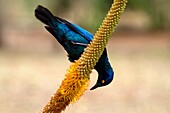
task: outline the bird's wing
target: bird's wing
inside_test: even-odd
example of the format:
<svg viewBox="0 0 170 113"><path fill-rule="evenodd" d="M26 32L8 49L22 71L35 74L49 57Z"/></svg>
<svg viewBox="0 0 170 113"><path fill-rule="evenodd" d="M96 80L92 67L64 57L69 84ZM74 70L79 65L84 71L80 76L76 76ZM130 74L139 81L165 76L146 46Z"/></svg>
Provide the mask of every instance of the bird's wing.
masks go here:
<svg viewBox="0 0 170 113"><path fill-rule="evenodd" d="M63 19L56 16L56 19L62 22L67 25L70 29L79 34L83 37L89 42L91 42L93 38L93 35L91 33L84 29L75 24L71 23L66 20Z"/></svg>

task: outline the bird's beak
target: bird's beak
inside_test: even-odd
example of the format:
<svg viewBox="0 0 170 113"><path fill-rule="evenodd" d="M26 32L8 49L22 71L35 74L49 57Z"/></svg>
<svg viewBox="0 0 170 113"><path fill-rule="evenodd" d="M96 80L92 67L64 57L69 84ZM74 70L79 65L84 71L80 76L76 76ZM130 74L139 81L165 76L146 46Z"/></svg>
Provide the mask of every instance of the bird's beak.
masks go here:
<svg viewBox="0 0 170 113"><path fill-rule="evenodd" d="M93 90L97 88L98 86L98 84L96 84L89 90Z"/></svg>

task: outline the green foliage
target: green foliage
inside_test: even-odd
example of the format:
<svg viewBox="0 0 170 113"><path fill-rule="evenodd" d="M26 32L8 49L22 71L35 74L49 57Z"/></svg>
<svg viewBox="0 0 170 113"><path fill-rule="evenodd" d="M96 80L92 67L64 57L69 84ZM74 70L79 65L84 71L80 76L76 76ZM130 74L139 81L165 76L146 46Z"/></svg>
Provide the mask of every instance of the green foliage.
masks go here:
<svg viewBox="0 0 170 113"><path fill-rule="evenodd" d="M47 7L56 15L62 17L67 17L66 19L71 16L75 23L85 28L94 33L105 16L110 7L111 3L112 5L113 0L99 0L89 0L84 1L76 0L50 0L46 1L42 0L25 0L25 3L26 9L33 11L37 4L39 4L43 5ZM143 11L147 13L151 21L151 29L160 29L167 28L168 24L170 27L170 20L169 22L170 16L164 12L170 10L169 4L170 2L169 0L128 0L128 3L127 8L132 11L139 10ZM82 10L83 8L83 12ZM76 13L75 11L76 9Z"/></svg>
<svg viewBox="0 0 170 113"><path fill-rule="evenodd" d="M63 12L66 12L70 10L72 1L70 0L57 0L57 2L54 0L55 1L51 1L50 5L55 12L57 14L62 15Z"/></svg>
<svg viewBox="0 0 170 113"><path fill-rule="evenodd" d="M147 13L150 18L152 23L151 24L151 29L162 29L166 27L166 23L167 24L169 23L165 22L166 20L166 18L168 18L166 14L165 15L163 10L160 9L164 7L162 7L160 8L159 5L160 7L162 3L162 6L165 4L167 3L168 5L168 0L162 0L165 2L161 3L160 4L160 0L158 3L158 0L129 0L128 4L128 8L132 10L141 10Z"/></svg>
<svg viewBox="0 0 170 113"><path fill-rule="evenodd" d="M92 32L95 32L96 30L99 26L102 21L106 15L109 9L110 8L113 1L114 0L107 0L107 3L105 0L101 0L100 2L97 0L93 0L91 1L93 8L93 10L94 14L93 12L94 20L89 23L93 26L92 30L91 28Z"/></svg>
<svg viewBox="0 0 170 113"><path fill-rule="evenodd" d="M83 4L79 4L80 1L78 0L73 0L75 1L69 0L57 0L57 3L56 1L52 1L50 2L50 6L56 14L60 16L60 15L64 16L68 14L70 12L73 11L73 12L73 14L78 17L74 17L77 18L79 18L77 23L84 28L85 28L94 33L96 31L103 19L106 15L106 14L109 9L111 4L112 4L113 0L107 0L107 3L106 0L101 0L100 2L97 0L89 0L80 2ZM81 14L81 12L74 14L75 12L73 10L74 10L75 7L74 6L76 6L77 9L75 10L82 10L78 8L80 8L84 8L86 12L83 13L85 14ZM74 5L73 7L72 5L74 4ZM76 3L78 5L75 5ZM79 6L80 5L82 6ZM80 15L82 16L79 16Z"/></svg>

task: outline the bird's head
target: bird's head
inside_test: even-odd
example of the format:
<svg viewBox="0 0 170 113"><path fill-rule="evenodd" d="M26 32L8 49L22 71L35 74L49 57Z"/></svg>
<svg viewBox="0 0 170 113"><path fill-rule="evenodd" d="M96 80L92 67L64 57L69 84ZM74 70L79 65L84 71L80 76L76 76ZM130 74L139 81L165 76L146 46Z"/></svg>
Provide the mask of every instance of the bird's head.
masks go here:
<svg viewBox="0 0 170 113"><path fill-rule="evenodd" d="M89 90L93 90L99 87L105 86L111 83L113 79L114 75L114 72L112 68L108 70L101 74L100 73L97 81L97 83Z"/></svg>

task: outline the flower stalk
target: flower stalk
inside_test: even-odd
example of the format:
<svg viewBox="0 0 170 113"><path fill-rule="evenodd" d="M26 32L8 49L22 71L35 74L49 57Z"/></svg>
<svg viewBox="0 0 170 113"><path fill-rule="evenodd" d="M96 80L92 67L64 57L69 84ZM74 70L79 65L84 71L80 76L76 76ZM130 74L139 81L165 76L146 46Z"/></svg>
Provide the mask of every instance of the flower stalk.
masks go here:
<svg viewBox="0 0 170 113"><path fill-rule="evenodd" d="M84 92L88 87L88 86L90 79L90 74L92 70L98 61L106 46L110 37L110 36L115 29L120 19L120 17L124 10L126 6L127 0L114 0L114 2L111 7L107 15L103 21L102 25L100 27L97 32L96 32L92 41L85 50L84 52L78 60L70 66L60 87L56 92L51 98L51 99L41 112L44 113L60 113L65 110L68 105L72 102L76 102L83 94Z"/></svg>

